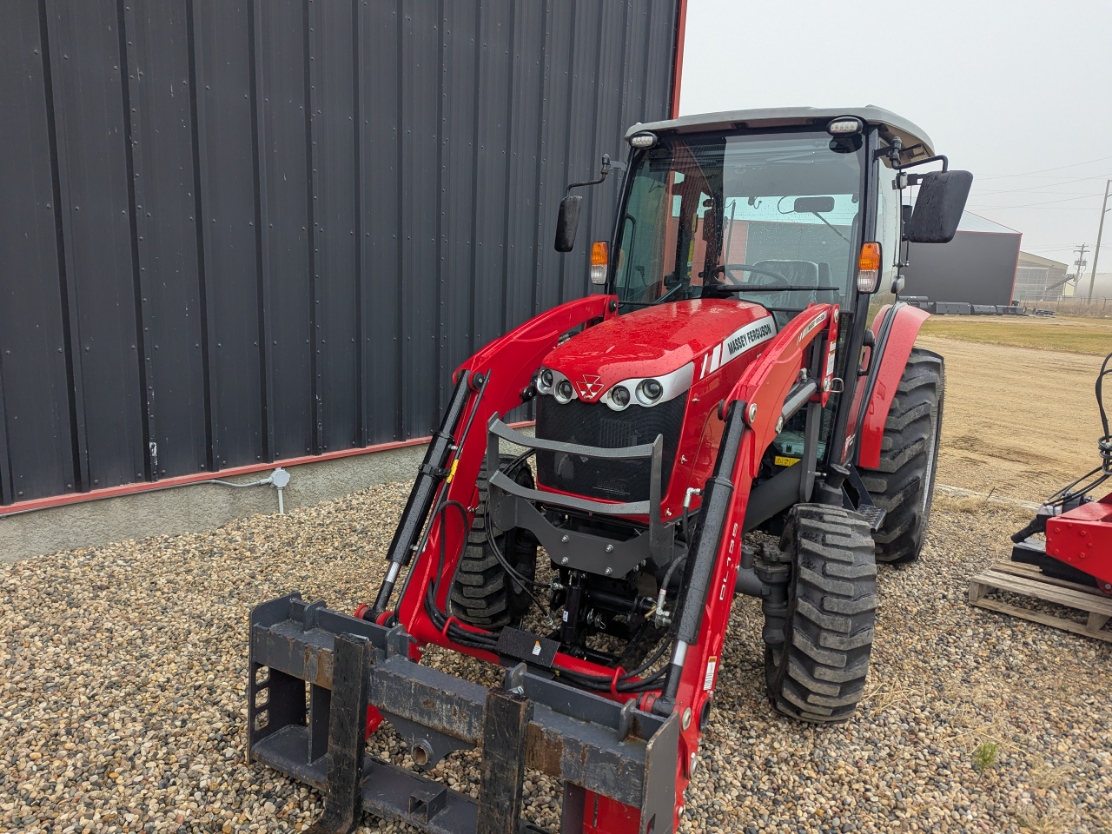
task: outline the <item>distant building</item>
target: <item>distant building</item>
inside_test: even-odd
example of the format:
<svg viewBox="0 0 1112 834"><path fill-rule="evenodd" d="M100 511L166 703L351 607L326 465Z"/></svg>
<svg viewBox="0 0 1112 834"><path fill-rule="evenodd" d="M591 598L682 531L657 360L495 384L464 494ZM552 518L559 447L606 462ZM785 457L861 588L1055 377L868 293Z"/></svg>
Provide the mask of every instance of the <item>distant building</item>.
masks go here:
<svg viewBox="0 0 1112 834"><path fill-rule="evenodd" d="M932 301L959 302L981 305L1008 305L1013 300L1022 233L965 211L953 241L947 244L909 244L909 266L903 271L906 278L904 294L926 297Z"/></svg>
<svg viewBox="0 0 1112 834"><path fill-rule="evenodd" d="M1013 293L1013 299L1021 303L1029 301L1061 298L1067 281L1067 264L1020 251Z"/></svg>

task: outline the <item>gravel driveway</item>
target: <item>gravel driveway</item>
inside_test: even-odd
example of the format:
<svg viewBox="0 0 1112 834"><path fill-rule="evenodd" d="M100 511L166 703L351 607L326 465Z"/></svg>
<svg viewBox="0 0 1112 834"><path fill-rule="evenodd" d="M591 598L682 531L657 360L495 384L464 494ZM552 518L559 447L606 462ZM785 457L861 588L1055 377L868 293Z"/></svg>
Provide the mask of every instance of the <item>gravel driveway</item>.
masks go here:
<svg viewBox="0 0 1112 834"><path fill-rule="evenodd" d="M245 621L250 605L295 588L345 611L372 596L405 487L389 485L285 516L258 516L206 534L158 538L38 558L0 569L0 831L299 831L321 811L317 794L275 772L244 762ZM814 729L774 716L762 694L758 604L739 601L700 768L688 792L684 831L973 831L1112 832L1112 645L970 608L965 601L968 577L980 566L1006 556L1007 534L1017 526L1019 510L997 503L939 495L929 548L921 565L881 571L881 601L869 695L857 718L847 725ZM531 779L530 816L556 826L559 793L543 778ZM474 756L437 768L446 780L464 790L476 790ZM978 771L974 753L982 744L997 745L995 763ZM396 739L387 737L376 744L378 755L406 758ZM369 819L367 830L401 830ZM433 663L474 666L441 656Z"/></svg>

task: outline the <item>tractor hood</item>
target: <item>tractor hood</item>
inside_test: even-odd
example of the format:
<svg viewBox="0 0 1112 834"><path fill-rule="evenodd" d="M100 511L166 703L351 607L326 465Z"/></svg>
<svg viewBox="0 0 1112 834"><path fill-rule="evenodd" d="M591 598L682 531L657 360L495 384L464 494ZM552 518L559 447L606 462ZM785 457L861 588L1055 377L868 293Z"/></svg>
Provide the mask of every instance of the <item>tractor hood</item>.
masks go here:
<svg viewBox="0 0 1112 834"><path fill-rule="evenodd" d="M724 299L694 299L645 308L607 320L564 342L545 357L542 366L555 372L556 378L567 378L572 384L577 398L585 402L604 401L613 385L623 381L662 378L672 374L685 378L676 380L675 395L732 360L773 337L776 330L773 316L761 305Z"/></svg>

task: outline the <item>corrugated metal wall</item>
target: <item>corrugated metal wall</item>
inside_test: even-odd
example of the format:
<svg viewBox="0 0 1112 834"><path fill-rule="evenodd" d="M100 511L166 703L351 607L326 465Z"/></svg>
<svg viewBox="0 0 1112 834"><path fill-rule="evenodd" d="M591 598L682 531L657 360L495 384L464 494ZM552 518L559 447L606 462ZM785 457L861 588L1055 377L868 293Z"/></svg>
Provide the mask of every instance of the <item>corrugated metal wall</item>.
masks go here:
<svg viewBox="0 0 1112 834"><path fill-rule="evenodd" d="M951 242L946 244L910 244L908 258L910 265L903 270L906 278L905 294L928 297L931 301L956 302L984 305L1007 305L1011 303L1021 240L1021 234L987 233L959 231Z"/></svg>
<svg viewBox="0 0 1112 834"><path fill-rule="evenodd" d="M604 151L623 159L625 126L669 115L677 0L7 0L0 4L0 454L0 504L428 435L446 401L453 367L479 346L537 312L587 292L585 241L607 236L617 183L591 191L578 253L560 257L550 247L564 184L593 176Z"/></svg>

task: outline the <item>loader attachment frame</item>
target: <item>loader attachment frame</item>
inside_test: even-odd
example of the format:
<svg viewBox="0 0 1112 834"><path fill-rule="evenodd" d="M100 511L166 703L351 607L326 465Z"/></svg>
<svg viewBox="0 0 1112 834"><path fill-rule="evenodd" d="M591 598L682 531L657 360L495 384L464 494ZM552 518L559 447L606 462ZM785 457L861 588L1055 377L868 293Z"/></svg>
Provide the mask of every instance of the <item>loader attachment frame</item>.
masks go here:
<svg viewBox="0 0 1112 834"><path fill-rule="evenodd" d="M523 768L532 767L564 783L564 811L561 831L570 834L586 831L584 801L590 793L640 811L639 834L669 830L675 802L679 717L654 715L534 673L522 663L506 670L503 686L489 689L414 662L410 650L412 639L400 626L388 627L328 610L321 602L306 604L296 592L259 605L250 614L249 757L310 784L325 793L325 811L316 828L317 832L350 832L364 811L444 834L507 834L540 830L521 822ZM478 802L421 775L365 756L368 712L373 706L407 740L418 763L430 768L452 749L483 747L483 768Z"/></svg>

